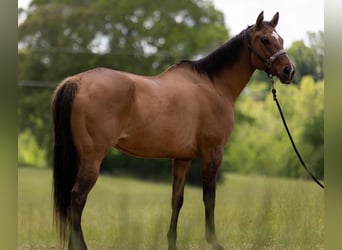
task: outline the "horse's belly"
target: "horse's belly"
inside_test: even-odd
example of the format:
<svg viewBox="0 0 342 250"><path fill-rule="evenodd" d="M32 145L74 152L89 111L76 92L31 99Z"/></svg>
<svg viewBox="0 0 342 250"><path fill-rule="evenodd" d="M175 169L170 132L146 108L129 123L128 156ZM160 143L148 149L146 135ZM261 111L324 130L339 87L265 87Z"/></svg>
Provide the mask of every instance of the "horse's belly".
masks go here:
<svg viewBox="0 0 342 250"><path fill-rule="evenodd" d="M137 133L123 133L114 147L126 153L136 156L140 157L159 158L179 158L183 159L188 158L194 158L196 154L196 144L192 138L188 135L180 133L176 134L176 131L168 131L163 133L159 130L160 131L150 132L142 131L143 133L135 132Z"/></svg>

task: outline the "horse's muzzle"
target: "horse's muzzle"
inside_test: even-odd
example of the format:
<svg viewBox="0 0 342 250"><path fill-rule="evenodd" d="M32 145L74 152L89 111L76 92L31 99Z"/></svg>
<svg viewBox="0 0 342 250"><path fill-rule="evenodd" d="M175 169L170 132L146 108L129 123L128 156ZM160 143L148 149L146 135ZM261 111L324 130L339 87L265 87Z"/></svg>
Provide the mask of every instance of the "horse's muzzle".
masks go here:
<svg viewBox="0 0 342 250"><path fill-rule="evenodd" d="M282 71L278 73L278 76L281 82L285 84L290 84L292 81L294 77L295 73L295 67L291 64L289 64L285 66Z"/></svg>

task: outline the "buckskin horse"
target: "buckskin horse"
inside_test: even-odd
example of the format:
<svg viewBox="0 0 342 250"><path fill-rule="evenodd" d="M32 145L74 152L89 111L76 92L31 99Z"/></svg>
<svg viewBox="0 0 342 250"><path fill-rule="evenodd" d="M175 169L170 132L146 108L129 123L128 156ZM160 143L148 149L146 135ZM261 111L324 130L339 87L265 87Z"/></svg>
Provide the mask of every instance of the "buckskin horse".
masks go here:
<svg viewBox="0 0 342 250"><path fill-rule="evenodd" d="M63 246L68 236L68 249L86 249L81 226L81 217L88 195L99 175L101 162L111 147L134 156L172 159L172 216L167 236L169 249L176 249L177 227L178 215L183 203L183 195L186 176L193 159L200 158L203 187L203 200L205 208L205 236L208 243L215 249L223 249L216 236L214 218L216 177L223 155L223 148L232 133L234 118L234 103L256 69L264 71L268 74L277 76L282 83L289 84L293 78L295 69L283 47L283 40L275 29L279 19L279 13L275 14L271 21L265 21L261 11L254 25L249 26L224 44L201 59L192 61L184 60L173 65L157 76L144 76L103 68L97 68L66 78L55 90L51 104L54 128L54 149L53 174L54 216Z"/></svg>

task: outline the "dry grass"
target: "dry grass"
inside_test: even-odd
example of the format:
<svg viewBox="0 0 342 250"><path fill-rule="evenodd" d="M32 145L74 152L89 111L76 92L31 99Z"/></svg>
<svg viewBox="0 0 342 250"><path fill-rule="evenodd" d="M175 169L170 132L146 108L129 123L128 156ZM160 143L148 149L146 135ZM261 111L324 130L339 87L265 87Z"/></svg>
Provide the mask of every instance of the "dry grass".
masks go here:
<svg viewBox="0 0 342 250"><path fill-rule="evenodd" d="M226 249L324 249L323 242L324 220L324 202L323 191L311 182L249 176L227 175L224 183L218 186L216 208L216 221L218 238ZM150 249L167 249L166 235L171 213L171 184L149 183L130 179L101 176L90 195L84 212L83 221L84 233L89 249L103 250L108 249ZM57 233L53 230L52 215L51 174L49 170L19 168L18 173L18 249L58 249ZM210 249L204 239L204 212L201 189L187 186L185 192L185 201L179 218L178 235L178 249Z"/></svg>

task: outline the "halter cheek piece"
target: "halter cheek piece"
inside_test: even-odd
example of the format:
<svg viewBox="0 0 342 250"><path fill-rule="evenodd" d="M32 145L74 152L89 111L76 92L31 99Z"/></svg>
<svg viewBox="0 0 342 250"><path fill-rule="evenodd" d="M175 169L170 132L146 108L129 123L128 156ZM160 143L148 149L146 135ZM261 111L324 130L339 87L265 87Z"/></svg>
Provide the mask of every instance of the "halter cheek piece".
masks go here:
<svg viewBox="0 0 342 250"><path fill-rule="evenodd" d="M266 58L260 55L258 51L253 47L251 40L249 36L248 29L246 29L246 34L248 42L249 53L253 52L257 57L260 60L264 63L266 67L265 71L268 75L273 62L281 55L283 54L287 54L285 50L283 49L280 50L276 52L271 56L268 58Z"/></svg>

